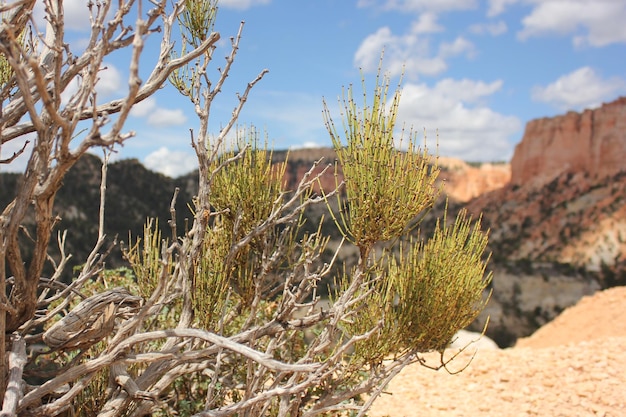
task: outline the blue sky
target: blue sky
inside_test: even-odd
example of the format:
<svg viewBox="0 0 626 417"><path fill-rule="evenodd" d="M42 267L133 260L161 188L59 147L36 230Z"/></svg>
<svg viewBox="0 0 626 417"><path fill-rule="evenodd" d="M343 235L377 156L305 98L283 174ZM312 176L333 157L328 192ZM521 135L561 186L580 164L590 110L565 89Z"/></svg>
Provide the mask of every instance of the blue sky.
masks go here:
<svg viewBox="0 0 626 417"><path fill-rule="evenodd" d="M277 148L331 145L322 117L322 98L326 99L339 124L338 98L344 86L355 84L359 93L362 72L371 87L381 53L385 49L384 67L395 82L404 67L399 122L415 128L422 142L425 129L431 150L438 135L438 154L473 161L508 161L523 134L525 123L531 119L599 106L626 93L626 0L227 0L221 0L216 27L223 37L213 67L222 66L229 50L228 38L236 34L241 20L245 21L240 49L227 84L214 105L210 123L215 134L221 123L226 123L237 101L235 93L241 90L265 68L270 71L252 91L239 120L240 127L254 126ZM198 127L191 104L169 86L137 108L126 127L137 135L118 151L116 158L137 158L148 167L173 177L195 168L193 152L189 145L189 129ZM123 95L127 77L125 57L112 57L101 79L101 97ZM65 0L67 20L74 23L69 34L77 42L86 36L84 0Z"/></svg>

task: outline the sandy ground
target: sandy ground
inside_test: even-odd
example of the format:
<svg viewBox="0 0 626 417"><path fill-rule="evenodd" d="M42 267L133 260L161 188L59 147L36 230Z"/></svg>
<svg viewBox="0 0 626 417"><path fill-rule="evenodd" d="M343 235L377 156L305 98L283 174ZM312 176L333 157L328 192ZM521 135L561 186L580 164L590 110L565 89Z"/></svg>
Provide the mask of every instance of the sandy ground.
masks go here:
<svg viewBox="0 0 626 417"><path fill-rule="evenodd" d="M626 287L616 287L583 299L576 305L566 310L552 322L547 324L530 337L519 341L515 347L502 350L478 350L470 348L448 366L450 370L457 370L466 365L472 354L476 353L468 368L454 376L444 370L434 371L418 365L407 367L388 387L388 394L383 394L374 404L368 415L375 417L452 416L594 416L615 417L626 416ZM436 363L440 356L430 354L425 357L432 363Z"/></svg>

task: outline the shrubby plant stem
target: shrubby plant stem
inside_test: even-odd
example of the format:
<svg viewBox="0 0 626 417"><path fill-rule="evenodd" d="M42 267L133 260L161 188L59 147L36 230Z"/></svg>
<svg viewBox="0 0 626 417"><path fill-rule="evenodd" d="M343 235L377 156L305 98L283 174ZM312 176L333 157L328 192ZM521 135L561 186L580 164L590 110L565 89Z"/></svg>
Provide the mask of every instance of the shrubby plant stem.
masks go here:
<svg viewBox="0 0 626 417"><path fill-rule="evenodd" d="M486 233L463 213L453 222L443 218L432 237L415 234L423 215L441 194L436 182L439 169L425 149L419 149L411 132L399 151L395 125L401 90L390 91L388 78L380 70L371 97L364 81L363 105L356 104L352 87L344 96L343 134L336 130L331 112L324 106L325 122L346 178L333 189L315 193L321 174L333 168L331 161L317 161L292 190L285 187L285 165L272 163L272 153L253 126L245 131L235 128L249 93L268 71L259 72L236 99L231 117L213 138L209 133L209 114L234 64L243 30L242 22L221 68L213 71L213 54L221 35L214 30L218 1L103 1L90 5L92 28L86 50L76 56L64 38L63 2L46 0L46 33L27 35L33 0L0 7L9 16L0 23L1 145L19 143L17 153L29 156L20 189L0 214L0 284L8 295L0 297L0 337L11 334L11 372L0 368L0 377L10 379L4 390L2 415L52 416L67 413L79 416L270 416L363 415L388 382L404 367L420 360L420 351L443 350L455 332L470 323L484 306L484 293L491 277L485 273ZM107 155L135 135L123 129L131 108L155 93L168 81L189 100L199 120L199 129L189 134L199 164L198 193L189 203L194 215L183 231L176 226L178 190L171 190L169 236L162 236L156 219L148 219L142 236L132 237L125 252L130 268L107 270L104 262L116 240L107 237L104 228ZM59 232L54 255L49 240L58 224L53 214L54 199L66 173L86 151L104 148L99 232L93 250L70 283L60 281L69 257L64 247L72 232ZM106 56L123 49L130 50L128 91L121 97L104 103L94 91ZM306 225L305 210L315 204L331 206L337 200L339 209L329 211L345 239L327 258L329 236L323 235L321 224ZM161 36L160 51L155 67L144 82L138 76L147 37ZM355 245L361 257L355 267L338 265L341 246ZM22 227L28 212L38 221L33 233ZM322 303L320 287L332 281L329 303ZM20 145L28 134L37 135L30 146ZM42 277L46 263L55 270L50 277ZM0 161L9 165L15 158L11 156ZM6 345L0 339L0 358Z"/></svg>

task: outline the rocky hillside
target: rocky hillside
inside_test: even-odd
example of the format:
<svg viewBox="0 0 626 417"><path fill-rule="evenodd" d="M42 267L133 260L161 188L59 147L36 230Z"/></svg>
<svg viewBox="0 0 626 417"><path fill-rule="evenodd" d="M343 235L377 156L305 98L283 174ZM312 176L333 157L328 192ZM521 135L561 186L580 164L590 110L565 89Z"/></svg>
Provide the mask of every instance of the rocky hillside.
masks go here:
<svg viewBox="0 0 626 417"><path fill-rule="evenodd" d="M518 337L528 335L536 328L553 319L565 308L577 302L580 297L606 287L626 284L626 164L626 99L622 98L594 110L541 119L529 122L522 140L516 148L511 164L511 182L503 187L480 195L463 206L475 215L482 213L484 226L490 228L490 248L493 252L494 281L492 298L481 320L490 315L489 335L501 345L507 346Z"/></svg>
<svg viewBox="0 0 626 417"><path fill-rule="evenodd" d="M523 139L517 146L511 164L511 181L507 186L481 195L469 202L468 207L474 213L482 212L486 222L492 229L491 238L497 257L508 259L529 259L534 261L566 263L599 272L602 268L620 266L626 257L626 163L626 98L622 98L594 110L587 110L582 113L570 112L562 116L535 120L528 123Z"/></svg>
<svg viewBox="0 0 626 417"><path fill-rule="evenodd" d="M167 223L169 216L169 206L176 186L181 188L177 204L179 231L184 225L185 217L189 218L190 214L187 204L191 201L188 177L173 179L146 169L138 160L130 159L112 163L108 167L104 231L111 242L115 236L120 241L128 242L130 234L134 240L143 234L143 227L148 217L159 218L164 237L169 237ZM69 171L55 200L55 215L58 216L57 231L67 230L66 252L73 255L69 263L71 267L85 260L97 239L100 198L101 159L88 153ZM16 192L20 178L18 174L4 173L0 175L0 207L4 208ZM125 265L118 249L107 258L107 266L112 268ZM32 216L27 214L25 226L32 228ZM53 244L49 253L54 256L59 252Z"/></svg>

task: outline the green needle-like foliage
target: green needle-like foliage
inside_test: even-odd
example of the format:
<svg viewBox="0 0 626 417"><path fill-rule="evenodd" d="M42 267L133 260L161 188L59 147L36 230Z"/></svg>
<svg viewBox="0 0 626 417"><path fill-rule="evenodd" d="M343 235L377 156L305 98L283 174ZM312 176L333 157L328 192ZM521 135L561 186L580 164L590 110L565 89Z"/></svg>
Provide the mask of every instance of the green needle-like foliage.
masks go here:
<svg viewBox="0 0 626 417"><path fill-rule="evenodd" d="M326 107L325 112L326 124L343 170L345 185L345 198L338 194L340 213L336 218L338 227L365 254L375 242L393 239L407 231L415 217L432 205L439 195L440 189L434 184L440 169L430 164L431 159L425 150L420 152L412 136L405 151L398 149L394 140L394 132L400 96L399 88L387 106L389 79L385 77L381 83L380 71L376 81L373 102L369 105L367 95L363 93L363 106L359 109L355 101L352 87L348 88L347 97L343 98L344 116L343 123L347 146L343 144Z"/></svg>
<svg viewBox="0 0 626 417"><path fill-rule="evenodd" d="M262 148L259 147L253 131L245 146L245 151L240 159L222 168L213 178L212 187L211 202L216 212L223 213L226 227L236 227L238 236L241 237L253 230L267 219L282 204L283 190L283 178L287 161L272 165L272 152L266 145ZM213 169L217 168L222 162L235 156L235 151L227 151L213 163Z"/></svg>
<svg viewBox="0 0 626 417"><path fill-rule="evenodd" d="M183 39L190 44L196 47L208 37L209 33L213 30L217 11L217 0L187 0L185 3L185 9L178 17L181 28Z"/></svg>
<svg viewBox="0 0 626 417"><path fill-rule="evenodd" d="M217 0L186 0L182 11L177 17L181 38L181 46L177 53L173 49L170 53L171 58L175 59L185 55L188 51L199 47L212 33L217 15ZM198 88L203 81L207 81L206 74L206 68L210 60L213 48L206 51L203 62L197 62L193 65L185 65L175 70L169 75L169 79L173 86L182 94L190 98L195 105L200 97Z"/></svg>
<svg viewBox="0 0 626 417"><path fill-rule="evenodd" d="M38 42L33 38L30 26L26 26L17 36L17 42L24 51L26 55L30 55L38 46ZM0 54L0 88L4 89L11 80L14 74L14 71L7 58L4 54ZM0 14L0 19L4 20L8 17L7 13Z"/></svg>
<svg viewBox="0 0 626 417"><path fill-rule="evenodd" d="M374 270L377 277L367 288L371 294L357 310L354 321L347 325L349 334L360 334L380 322L380 329L376 336L357 345L356 359L368 362L378 362L389 356L399 355L412 350L423 351L444 349L458 330L467 326L476 318L487 302L482 296L491 279L491 274L485 275L486 263L483 256L487 243L487 235L480 230L480 221L473 223L463 211L452 225L438 223L433 236L428 240L411 241L405 251L402 247L397 258L389 254Z"/></svg>
<svg viewBox="0 0 626 417"><path fill-rule="evenodd" d="M149 218L144 227L143 241L139 239L126 250L125 254L131 265L139 287L142 297L149 298L156 288L163 271L163 264L161 261L162 238L158 226L158 221ZM132 242L132 237L129 237L129 241Z"/></svg>
<svg viewBox="0 0 626 417"><path fill-rule="evenodd" d="M438 223L433 236L426 241L419 241L411 246L406 256L401 255L398 261L391 262L388 273L389 279L385 281L388 306L393 304L393 300L398 299L398 305L393 307L396 313L394 318L402 330L403 336L398 342L402 348L417 347L421 350L442 349L458 330L468 326L482 310L486 303L483 297L484 292L491 280L491 273L485 275L486 262L483 257L488 240L487 235L480 230L480 221L473 223L463 210L452 225L445 225L446 219Z"/></svg>
<svg viewBox="0 0 626 417"><path fill-rule="evenodd" d="M357 107L351 86L344 98L343 126L347 145L343 145L326 107L326 124L344 171L345 195L338 195L340 210L333 218L343 234L359 248L360 260L350 275L344 274L337 291L337 301L344 294L353 291L359 302L355 305L353 318L345 323L347 336L362 335L373 329L377 329L372 336L357 343L353 363L358 365L378 363L387 357L397 357L417 351L440 350L448 344L456 332L470 324L484 307L483 294L491 276L485 277L486 262L483 258L488 236L480 230L480 221L473 224L463 212L451 226L445 216L429 240L411 238L411 232L420 222L439 196L441 189L436 182L440 170L431 164L430 156L415 145L414 136L410 135L406 151L399 150L393 137L400 98L399 88L388 101L389 79L381 76L379 71L371 104L364 93L362 108ZM388 242L383 254L374 254L375 245L383 240Z"/></svg>
<svg viewBox="0 0 626 417"><path fill-rule="evenodd" d="M8 61L4 56L5 55L0 55L0 88L4 88L4 87L10 80L13 74L13 70Z"/></svg>
<svg viewBox="0 0 626 417"><path fill-rule="evenodd" d="M194 283L193 302L193 310L199 313L195 316L202 328L215 330L220 316L223 312L228 300L230 284L226 261L231 244L231 233L220 224L215 224L205 239L203 249L204 253L201 257L197 275Z"/></svg>
<svg viewBox="0 0 626 417"><path fill-rule="evenodd" d="M282 206L285 192L283 182L286 163L272 164L272 152L266 147L259 147L255 133L251 132L244 143L240 154L233 150L223 152L212 164L211 205L214 210L204 249L205 253L196 281L195 301L197 309L209 321L203 324L208 327L223 306L226 293L230 287L243 305L249 305L256 296L266 296L272 292L271 277L268 273L268 258L276 265L286 260L282 257L273 260L272 255L278 247L288 248L296 244L293 230L266 226L267 220L276 214ZM234 160L222 167L224 161Z"/></svg>

